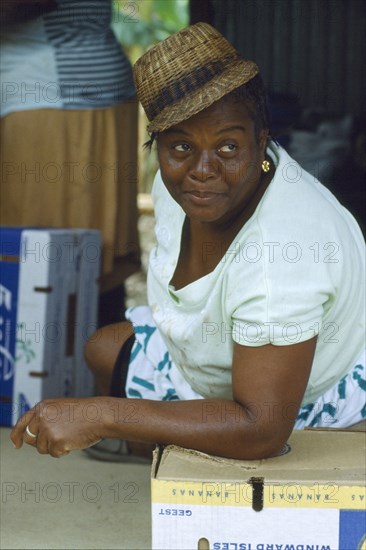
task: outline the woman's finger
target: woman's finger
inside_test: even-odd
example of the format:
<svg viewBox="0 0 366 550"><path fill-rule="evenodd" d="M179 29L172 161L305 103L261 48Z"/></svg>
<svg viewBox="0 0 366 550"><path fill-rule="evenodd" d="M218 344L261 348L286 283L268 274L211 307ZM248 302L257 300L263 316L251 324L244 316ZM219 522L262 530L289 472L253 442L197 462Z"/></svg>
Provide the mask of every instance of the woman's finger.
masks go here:
<svg viewBox="0 0 366 550"><path fill-rule="evenodd" d="M33 430L30 426L30 424L35 415L35 410L31 409L32 410L28 411L20 417L11 432L10 437L13 443L16 448L20 448L23 444L23 440L27 443L31 444L32 439L34 440L31 435L26 431L28 426L28 432L36 436L37 432L33 421Z"/></svg>
<svg viewBox="0 0 366 550"><path fill-rule="evenodd" d="M49 443L48 438L44 431L40 430L36 441L34 445L34 447L36 447L39 454L49 454Z"/></svg>
<svg viewBox="0 0 366 550"><path fill-rule="evenodd" d="M26 427L25 432L26 435L33 439L36 439L37 438L37 434L35 434L30 430L30 426L29 423Z"/></svg>
<svg viewBox="0 0 366 550"><path fill-rule="evenodd" d="M60 451L53 449L49 451L50 456L54 457L55 458L61 458L61 457L66 455L70 453L70 451Z"/></svg>
<svg viewBox="0 0 366 550"><path fill-rule="evenodd" d="M34 421L32 421L27 424L23 433L23 441L27 444L34 446L37 446L38 432L38 430L34 427L35 425Z"/></svg>

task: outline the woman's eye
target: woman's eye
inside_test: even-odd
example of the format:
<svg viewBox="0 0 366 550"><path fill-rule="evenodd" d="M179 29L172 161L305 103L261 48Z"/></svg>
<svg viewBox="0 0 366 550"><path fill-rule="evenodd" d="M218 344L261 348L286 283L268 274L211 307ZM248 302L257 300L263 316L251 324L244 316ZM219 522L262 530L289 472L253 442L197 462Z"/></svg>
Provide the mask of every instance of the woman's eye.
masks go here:
<svg viewBox="0 0 366 550"><path fill-rule="evenodd" d="M174 148L174 149L179 152L186 152L190 150L190 146L188 144L184 143L173 146L175 147Z"/></svg>
<svg viewBox="0 0 366 550"><path fill-rule="evenodd" d="M219 148L219 151L225 153L229 153L235 151L237 147L233 144L226 144Z"/></svg>

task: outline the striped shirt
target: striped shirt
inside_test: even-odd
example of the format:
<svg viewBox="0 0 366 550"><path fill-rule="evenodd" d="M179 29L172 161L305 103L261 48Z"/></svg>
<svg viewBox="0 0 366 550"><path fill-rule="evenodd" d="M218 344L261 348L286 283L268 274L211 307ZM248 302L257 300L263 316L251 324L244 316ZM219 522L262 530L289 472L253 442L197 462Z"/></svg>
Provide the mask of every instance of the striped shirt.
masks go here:
<svg viewBox="0 0 366 550"><path fill-rule="evenodd" d="M135 95L131 65L117 41L110 25L111 19L111 0L59 0L57 9L29 22L8 26L2 34L1 44L2 48L1 65L2 78L1 91L2 100L1 111L2 116L14 111L29 109L49 108L64 109L89 109L104 108L123 102Z"/></svg>

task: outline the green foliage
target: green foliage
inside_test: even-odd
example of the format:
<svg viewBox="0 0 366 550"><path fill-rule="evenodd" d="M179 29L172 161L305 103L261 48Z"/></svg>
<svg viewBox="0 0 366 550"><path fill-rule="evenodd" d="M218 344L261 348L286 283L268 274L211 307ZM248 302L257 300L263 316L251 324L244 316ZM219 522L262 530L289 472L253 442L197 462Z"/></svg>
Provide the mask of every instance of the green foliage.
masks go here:
<svg viewBox="0 0 366 550"><path fill-rule="evenodd" d="M189 24L189 0L113 0L113 14L112 27L116 36L133 64L148 48L166 38ZM140 110L139 119L139 181L138 186L139 192L150 193L152 182L158 166L155 147L151 153L142 149L142 145L149 137L144 129L148 121L145 116Z"/></svg>
<svg viewBox="0 0 366 550"><path fill-rule="evenodd" d="M138 48L140 54L152 45L164 39L171 34L188 25L188 0L114 0L113 29L119 41L128 53Z"/></svg>

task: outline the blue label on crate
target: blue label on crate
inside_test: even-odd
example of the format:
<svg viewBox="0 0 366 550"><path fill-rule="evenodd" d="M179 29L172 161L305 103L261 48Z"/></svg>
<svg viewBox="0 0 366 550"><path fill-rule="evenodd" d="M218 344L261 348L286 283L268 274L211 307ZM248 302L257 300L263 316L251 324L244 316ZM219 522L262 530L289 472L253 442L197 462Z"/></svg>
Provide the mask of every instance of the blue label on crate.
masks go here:
<svg viewBox="0 0 366 550"><path fill-rule="evenodd" d="M339 549L340 550L366 550L366 510L341 510L340 513Z"/></svg>
<svg viewBox="0 0 366 550"><path fill-rule="evenodd" d="M19 251L20 245L21 229L15 228L0 228L0 425L11 425L13 402L13 391L16 339L17 308L18 296L19 264Z"/></svg>
<svg viewBox="0 0 366 550"><path fill-rule="evenodd" d="M32 408L26 397L23 393L20 393L18 397L18 405L19 409L18 414L19 417L28 411Z"/></svg>
<svg viewBox="0 0 366 550"><path fill-rule="evenodd" d="M13 400L14 371L15 359L16 331L17 295L18 272L15 265L10 265L7 274L10 275L10 280L4 280L4 270L2 265L1 268L0 299L0 420L1 424L7 426L11 424Z"/></svg>

